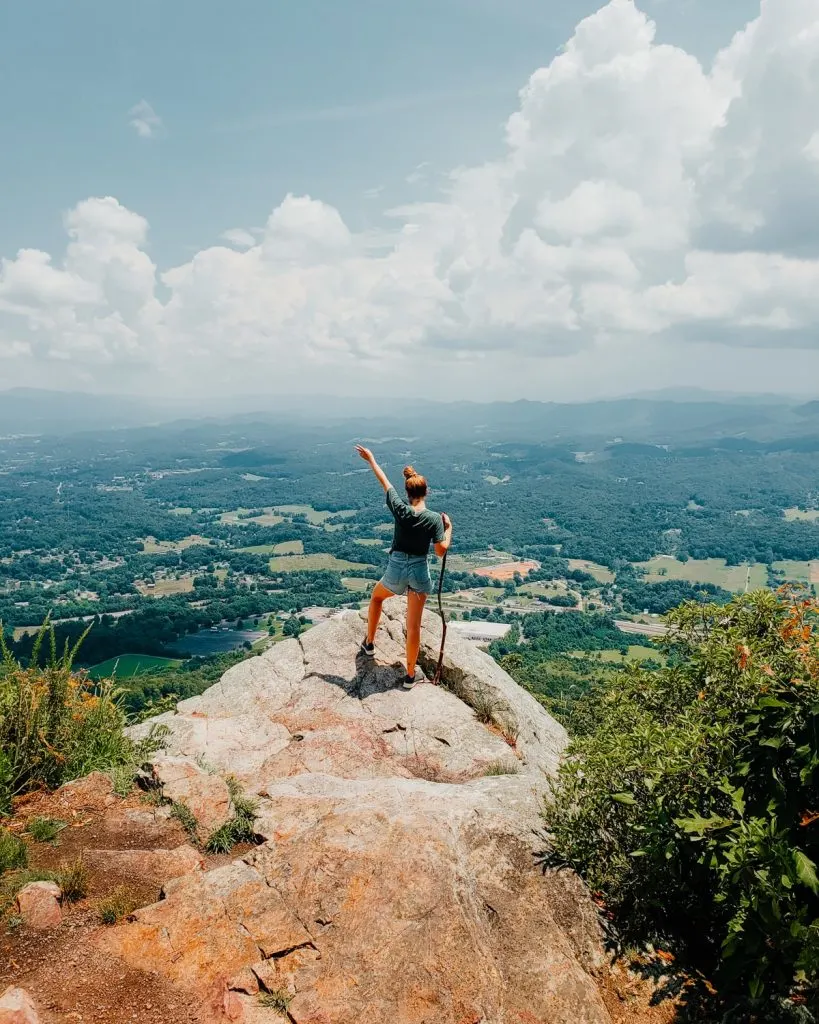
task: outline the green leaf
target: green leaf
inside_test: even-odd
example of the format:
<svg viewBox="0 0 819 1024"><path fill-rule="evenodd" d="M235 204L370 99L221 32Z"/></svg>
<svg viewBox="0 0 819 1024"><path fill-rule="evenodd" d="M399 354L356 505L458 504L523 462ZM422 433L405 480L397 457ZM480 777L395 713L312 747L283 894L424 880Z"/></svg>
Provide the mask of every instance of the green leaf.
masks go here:
<svg viewBox="0 0 819 1024"><path fill-rule="evenodd" d="M686 818L674 819L675 824L688 834L701 834L716 829L720 829L730 827L733 823L731 819L715 816L707 818L697 815L690 818Z"/></svg>
<svg viewBox="0 0 819 1024"><path fill-rule="evenodd" d="M797 876L801 882L815 893L819 894L819 876L817 878L816 865L803 851L796 849L793 855Z"/></svg>
<svg viewBox="0 0 819 1024"><path fill-rule="evenodd" d="M622 793L616 793L611 796L613 800L623 805L632 806L636 805L637 801L633 794L626 792Z"/></svg>

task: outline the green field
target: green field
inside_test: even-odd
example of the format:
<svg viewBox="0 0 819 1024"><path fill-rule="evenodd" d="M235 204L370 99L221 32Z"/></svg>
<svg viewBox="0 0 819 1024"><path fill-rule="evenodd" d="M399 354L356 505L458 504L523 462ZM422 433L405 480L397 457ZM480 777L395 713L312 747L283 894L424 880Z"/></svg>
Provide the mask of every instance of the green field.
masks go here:
<svg viewBox="0 0 819 1024"><path fill-rule="evenodd" d="M607 664L638 664L650 659L663 663L665 662L665 657L659 649L642 645L629 645L627 654L623 655L620 650L609 650L595 651L588 653L581 651L570 652L569 656L575 658L586 658L592 661L597 661Z"/></svg>
<svg viewBox="0 0 819 1024"><path fill-rule="evenodd" d="M383 547L384 545L384 540L376 538L354 538L354 543L364 546Z"/></svg>
<svg viewBox="0 0 819 1024"><path fill-rule="evenodd" d="M250 546L237 549L243 552L255 554L272 556L281 555L302 555L304 551L302 540L295 540L273 544Z"/></svg>
<svg viewBox="0 0 819 1024"><path fill-rule="evenodd" d="M319 511L309 505L295 505L281 505L275 507L275 511L280 513L285 516L304 515L310 524L315 525L324 525L328 519L335 518L350 518L356 514L355 510L342 510L338 512L324 511Z"/></svg>
<svg viewBox="0 0 819 1024"><path fill-rule="evenodd" d="M787 560L772 563L774 569L784 573L787 580L809 583L814 582L819 582L819 562L814 562Z"/></svg>
<svg viewBox="0 0 819 1024"><path fill-rule="evenodd" d="M683 580L694 583L711 583L733 592L743 592L747 589L752 590L767 586L767 571L764 565L756 563L749 567L745 565L728 566L724 559L690 560L684 563L671 557L657 556L649 561L634 564L647 571L646 582L653 583L669 580Z"/></svg>
<svg viewBox="0 0 819 1024"><path fill-rule="evenodd" d="M517 593L539 597L549 597L567 593L567 587L557 582L536 582L534 583L524 584L517 588Z"/></svg>
<svg viewBox="0 0 819 1024"><path fill-rule="evenodd" d="M588 573L593 576L601 583L610 583L614 582L615 575L606 567L590 561L579 559L569 559L569 565L571 570L580 570Z"/></svg>
<svg viewBox="0 0 819 1024"><path fill-rule="evenodd" d="M819 510L804 510L793 507L784 510L784 516L787 521L800 521L819 522Z"/></svg>
<svg viewBox="0 0 819 1024"><path fill-rule="evenodd" d="M263 526L275 526L285 521L283 516L274 514L272 508L266 508L261 514L251 517L247 517L247 513L252 510L240 508L235 510L222 513L219 518L220 523L227 525L235 525L240 526L253 524Z"/></svg>
<svg viewBox="0 0 819 1024"><path fill-rule="evenodd" d="M138 675L155 672L180 665L182 662L178 660L141 654L124 654L93 666L89 670L89 677L95 680L113 677L120 679L128 678Z"/></svg>
<svg viewBox="0 0 819 1024"><path fill-rule="evenodd" d="M279 543L274 546L272 553L275 555L300 555L304 554L304 550L303 541L299 540L293 540Z"/></svg>
<svg viewBox="0 0 819 1024"><path fill-rule="evenodd" d="M142 553L147 554L162 554L170 552L179 552L185 550L190 547L199 545L208 546L212 544L212 541L200 535L191 535L178 541L158 541L152 537L148 537L142 540L143 549Z"/></svg>
<svg viewBox="0 0 819 1024"><path fill-rule="evenodd" d="M349 570L363 570L371 567L361 563L356 563L336 558L333 554L320 553L305 555L291 555L270 558L269 568L271 572L332 570L341 572Z"/></svg>

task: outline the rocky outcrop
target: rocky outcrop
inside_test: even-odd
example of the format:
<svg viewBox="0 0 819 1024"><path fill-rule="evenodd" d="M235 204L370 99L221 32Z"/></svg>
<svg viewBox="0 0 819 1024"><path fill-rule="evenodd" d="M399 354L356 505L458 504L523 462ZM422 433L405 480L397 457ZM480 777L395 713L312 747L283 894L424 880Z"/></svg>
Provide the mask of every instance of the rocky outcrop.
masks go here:
<svg viewBox="0 0 819 1024"><path fill-rule="evenodd" d="M600 933L592 905L574 876L548 876L537 869L533 851L543 798L566 741L564 730L487 656L456 636L449 639L443 687L420 685L408 692L401 690L403 643L402 602L388 604L373 663L356 656L364 625L356 613L330 621L231 669L215 687L159 720L169 729L168 752L183 778L193 777L184 764L233 775L260 800L256 829L263 843L244 857L209 872L191 871L165 884L163 901L135 912L131 921L100 934L99 947L188 991L206 1020L269 1021L269 1005L278 1005L294 1024L598 1024L610 1021L592 974L600 963ZM437 657L436 618L428 616L422 658L431 670Z"/></svg>
<svg viewBox="0 0 819 1024"><path fill-rule="evenodd" d="M16 987L8 987L0 997L0 1024L39 1024L39 1017L31 997L24 989Z"/></svg>

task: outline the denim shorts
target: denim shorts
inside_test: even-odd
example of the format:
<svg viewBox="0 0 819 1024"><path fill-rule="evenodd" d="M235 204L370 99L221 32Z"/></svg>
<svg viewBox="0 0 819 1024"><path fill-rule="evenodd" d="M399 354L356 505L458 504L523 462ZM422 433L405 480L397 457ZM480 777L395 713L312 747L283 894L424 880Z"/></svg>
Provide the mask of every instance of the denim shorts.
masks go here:
<svg viewBox="0 0 819 1024"><path fill-rule="evenodd" d="M404 595L408 589L415 592L427 594L431 593L432 587L428 564L427 556L416 556L393 550L390 554L386 571L380 582L387 589L396 595Z"/></svg>

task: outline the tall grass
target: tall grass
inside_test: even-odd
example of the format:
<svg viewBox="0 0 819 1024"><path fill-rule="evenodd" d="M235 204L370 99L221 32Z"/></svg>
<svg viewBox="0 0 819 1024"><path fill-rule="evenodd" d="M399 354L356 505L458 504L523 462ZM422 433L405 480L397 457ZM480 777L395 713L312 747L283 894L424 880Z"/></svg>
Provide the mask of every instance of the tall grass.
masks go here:
<svg viewBox="0 0 819 1024"><path fill-rule="evenodd" d="M72 671L73 661L83 638L73 647L58 653L53 628L46 622L38 633L29 664L25 667L13 657L0 628L0 813L7 812L14 797L41 788L52 789L95 770L110 771L133 762L136 748L124 735L125 715L111 681L92 682L83 674Z"/></svg>

